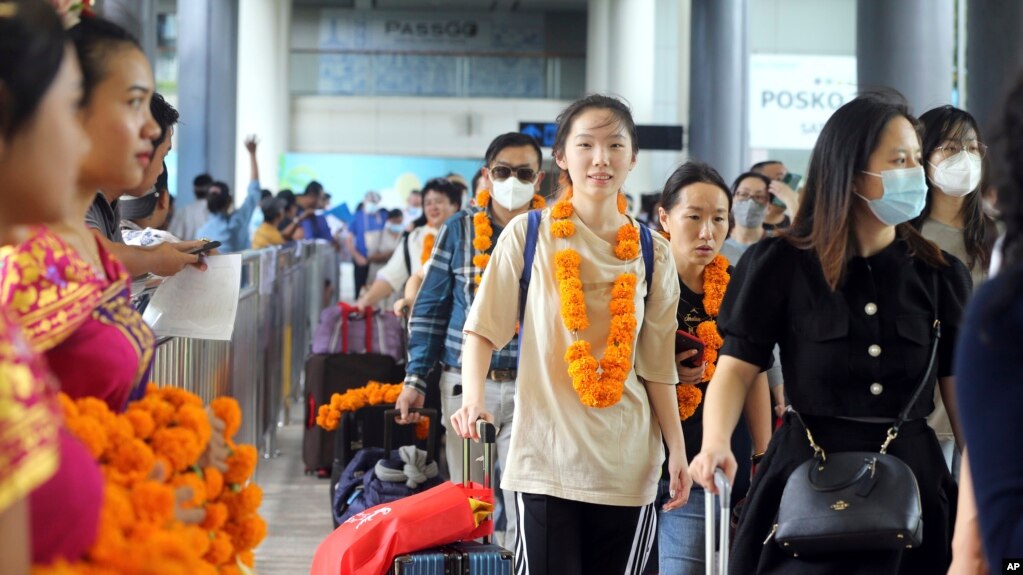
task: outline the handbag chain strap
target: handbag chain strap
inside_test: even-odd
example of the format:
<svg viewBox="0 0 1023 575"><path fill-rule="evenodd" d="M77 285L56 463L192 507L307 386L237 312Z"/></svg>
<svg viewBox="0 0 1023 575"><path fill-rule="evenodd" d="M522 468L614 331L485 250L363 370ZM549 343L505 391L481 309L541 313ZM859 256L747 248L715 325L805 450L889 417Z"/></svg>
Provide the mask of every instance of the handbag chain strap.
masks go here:
<svg viewBox="0 0 1023 575"><path fill-rule="evenodd" d="M932 270L933 302L934 317L932 327L932 334L928 365L920 382L916 387L910 399L899 415L897 419L887 431L885 440L880 449L880 454L886 454L889 445L897 436L902 425L908 421L910 411L916 403L926 386L935 367L938 346L941 335L941 323L938 317L938 270ZM809 428L798 412L793 409L792 411L803 425L810 445L814 452L814 458L819 460L822 465L826 460L826 452L815 441Z"/></svg>

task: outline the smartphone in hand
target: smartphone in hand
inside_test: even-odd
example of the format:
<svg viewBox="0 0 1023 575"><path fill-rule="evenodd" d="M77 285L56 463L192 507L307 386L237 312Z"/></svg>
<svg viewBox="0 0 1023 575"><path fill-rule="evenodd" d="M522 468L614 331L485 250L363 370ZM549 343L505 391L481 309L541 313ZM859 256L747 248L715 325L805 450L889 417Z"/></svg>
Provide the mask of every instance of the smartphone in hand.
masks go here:
<svg viewBox="0 0 1023 575"><path fill-rule="evenodd" d="M700 339L684 330L680 330L676 331L675 350L676 355L689 350L697 349L697 354L681 362L682 366L692 368L698 367L703 363L704 347L704 343Z"/></svg>
<svg viewBox="0 0 1023 575"><path fill-rule="evenodd" d="M189 252L187 252L191 255L204 255L213 250L221 246L221 242L217 241L211 241L207 242L200 247Z"/></svg>

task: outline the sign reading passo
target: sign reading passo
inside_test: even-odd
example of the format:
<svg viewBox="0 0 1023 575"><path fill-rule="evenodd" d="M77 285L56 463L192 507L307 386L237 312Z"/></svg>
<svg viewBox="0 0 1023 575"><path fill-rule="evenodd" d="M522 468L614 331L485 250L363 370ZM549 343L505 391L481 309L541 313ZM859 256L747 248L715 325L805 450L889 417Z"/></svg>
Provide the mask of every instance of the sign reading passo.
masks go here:
<svg viewBox="0 0 1023 575"><path fill-rule="evenodd" d="M384 27L385 33L390 36L425 38L445 38L464 39L476 37L479 32L479 23L473 20L420 21L403 19L390 19L385 22Z"/></svg>
<svg viewBox="0 0 1023 575"><path fill-rule="evenodd" d="M856 57L755 54L750 59L749 106L750 146L754 148L779 149L812 149L820 131L832 113L856 95Z"/></svg>

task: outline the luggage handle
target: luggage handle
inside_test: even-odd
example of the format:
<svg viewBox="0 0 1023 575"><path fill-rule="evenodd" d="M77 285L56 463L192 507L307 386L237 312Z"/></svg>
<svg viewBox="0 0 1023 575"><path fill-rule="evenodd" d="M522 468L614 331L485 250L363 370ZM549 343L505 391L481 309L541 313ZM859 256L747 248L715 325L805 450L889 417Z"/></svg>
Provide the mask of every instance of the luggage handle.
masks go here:
<svg viewBox="0 0 1023 575"><path fill-rule="evenodd" d="M718 560L718 574L723 575L728 574L729 562L729 546L730 526L731 486L722 469L715 469L713 480L718 493L720 518L719 535L720 548ZM715 531L715 495L705 489L705 505L706 509L705 532L705 575L714 575Z"/></svg>
<svg viewBox="0 0 1023 575"><path fill-rule="evenodd" d="M409 413L417 413L424 416L429 417L429 431L427 441L427 462L432 462L436 447L436 443L439 432L439 427L440 423L437 410L432 408L410 408ZM401 416L401 411L398 409L388 409L384 411L385 426L384 427L383 447L386 453L386 457L389 458L392 450L392 440L393 426L396 425L395 418Z"/></svg>
<svg viewBox="0 0 1023 575"><path fill-rule="evenodd" d="M496 452L496 440L497 430L493 424L481 418L475 422L477 433L483 445L483 487L492 491L492 474L494 466L494 459ZM462 458L463 468L463 487L471 487L471 466L472 462L470 452L471 438L464 438ZM482 537L484 544L491 544L493 540L492 535Z"/></svg>

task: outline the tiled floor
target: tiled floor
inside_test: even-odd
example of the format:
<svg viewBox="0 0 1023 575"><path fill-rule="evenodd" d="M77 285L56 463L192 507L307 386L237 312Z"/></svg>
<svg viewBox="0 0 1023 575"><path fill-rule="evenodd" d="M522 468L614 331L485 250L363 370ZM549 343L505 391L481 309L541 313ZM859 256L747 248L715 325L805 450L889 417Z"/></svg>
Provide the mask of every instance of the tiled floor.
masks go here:
<svg viewBox="0 0 1023 575"><path fill-rule="evenodd" d="M329 502L329 481L305 475L301 455L303 428L299 422L278 429L279 458L261 460L256 473L256 480L265 492L261 512L268 524L268 536L256 551L256 570L259 575L303 575L308 573L314 552L319 544L332 530ZM298 418L292 418L292 422L302 421Z"/></svg>

